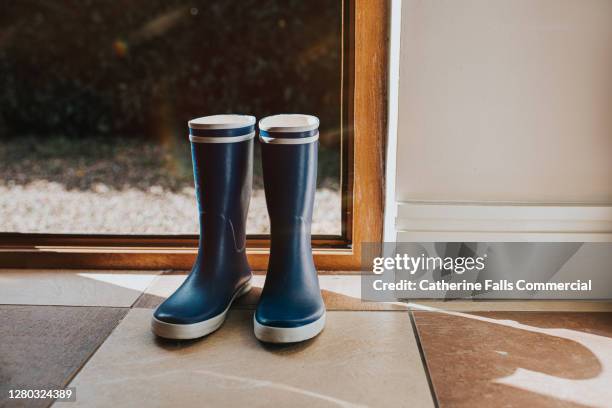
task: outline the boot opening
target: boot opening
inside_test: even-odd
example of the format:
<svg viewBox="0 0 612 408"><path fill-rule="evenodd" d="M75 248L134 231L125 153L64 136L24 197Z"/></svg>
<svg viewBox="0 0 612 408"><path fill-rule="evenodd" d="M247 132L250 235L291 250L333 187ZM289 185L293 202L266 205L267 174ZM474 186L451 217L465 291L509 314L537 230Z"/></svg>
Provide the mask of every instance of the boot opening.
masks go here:
<svg viewBox="0 0 612 408"><path fill-rule="evenodd" d="M188 126L193 129L227 129L240 128L254 125L256 121L255 116L234 114L223 114L217 115L205 116L193 119L188 122Z"/></svg>
<svg viewBox="0 0 612 408"><path fill-rule="evenodd" d="M281 114L277 115L269 116L259 120L259 129L269 132L302 132L317 129L319 125L319 120L316 116L301 114Z"/></svg>

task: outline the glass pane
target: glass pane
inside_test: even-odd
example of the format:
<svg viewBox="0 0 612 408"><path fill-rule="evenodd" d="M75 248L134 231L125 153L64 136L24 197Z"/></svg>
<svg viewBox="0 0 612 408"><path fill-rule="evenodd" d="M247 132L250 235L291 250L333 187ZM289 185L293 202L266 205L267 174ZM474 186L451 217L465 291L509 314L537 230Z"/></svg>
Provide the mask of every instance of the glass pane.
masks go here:
<svg viewBox="0 0 612 408"><path fill-rule="evenodd" d="M165 0L112 2L96 0L74 3L60 1L38 0L13 3L3 10L0 23L0 232L127 234L197 234L197 218L186 121L193 117L228 112L253 114L259 118L276 113L296 112L314 114L321 119L319 174L313 229L314 234L341 234L340 159L341 2L337 0L243 0L239 2ZM267 233L269 229L263 189L259 142L255 145L254 191L249 216L248 233Z"/></svg>

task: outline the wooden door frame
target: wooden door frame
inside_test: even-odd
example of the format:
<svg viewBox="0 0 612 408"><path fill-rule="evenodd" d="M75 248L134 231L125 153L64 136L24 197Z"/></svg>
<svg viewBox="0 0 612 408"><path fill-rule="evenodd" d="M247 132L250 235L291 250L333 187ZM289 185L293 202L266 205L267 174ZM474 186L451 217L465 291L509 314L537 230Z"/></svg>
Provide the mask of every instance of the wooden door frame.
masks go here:
<svg viewBox="0 0 612 408"><path fill-rule="evenodd" d="M343 84L349 103L343 106L343 122L349 125L343 132L343 148L347 150L342 163L347 180L342 190L343 208L347 209L342 215L343 237L313 236L313 254L318 271L359 271L361 262L361 243L366 242L378 242L382 241L384 198L384 157L387 128L387 100L390 5L389 0L355 0L343 2L343 54L350 58L343 58ZM157 269L190 269L197 252L194 238L186 236L151 236L141 239L134 245L135 239L129 236L106 236L102 239L96 236L40 234L18 234L2 233L0 237L0 268ZM266 237L256 236L248 239L248 258L253 270L265 270L268 262L268 243Z"/></svg>

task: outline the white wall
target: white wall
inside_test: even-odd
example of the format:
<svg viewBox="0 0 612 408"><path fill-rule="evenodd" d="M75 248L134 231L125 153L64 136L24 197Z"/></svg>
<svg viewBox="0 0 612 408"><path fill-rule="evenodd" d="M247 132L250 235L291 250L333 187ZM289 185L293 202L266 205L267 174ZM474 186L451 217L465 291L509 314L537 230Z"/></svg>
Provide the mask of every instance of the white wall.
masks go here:
<svg viewBox="0 0 612 408"><path fill-rule="evenodd" d="M612 0L403 0L401 7L401 46L399 60L399 86L396 160L397 164L395 198L399 203L412 201L443 202L581 203L612 205Z"/></svg>

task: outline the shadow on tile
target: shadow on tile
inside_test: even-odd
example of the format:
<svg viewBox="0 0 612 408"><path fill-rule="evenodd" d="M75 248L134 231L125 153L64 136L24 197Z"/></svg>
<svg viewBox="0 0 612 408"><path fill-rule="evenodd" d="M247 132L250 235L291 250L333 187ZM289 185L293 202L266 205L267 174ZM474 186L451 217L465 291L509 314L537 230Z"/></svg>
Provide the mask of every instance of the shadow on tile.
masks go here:
<svg viewBox="0 0 612 408"><path fill-rule="evenodd" d="M300 353L309 348L314 346L319 340L319 337L316 337L299 343L287 344L282 344L260 343L261 347L268 352L278 355L288 355L293 354Z"/></svg>
<svg viewBox="0 0 612 408"><path fill-rule="evenodd" d="M612 382L612 313L508 312L469 313L415 311L414 316L417 329L437 397L441 406L487 406L498 405L538 407L543 406L605 406L612 398L612 394L609 386Z"/></svg>

